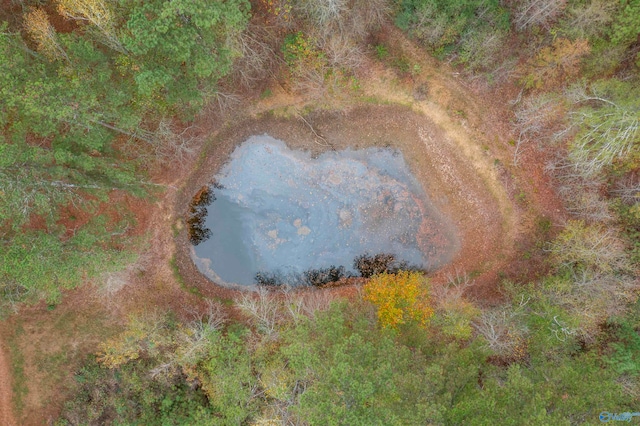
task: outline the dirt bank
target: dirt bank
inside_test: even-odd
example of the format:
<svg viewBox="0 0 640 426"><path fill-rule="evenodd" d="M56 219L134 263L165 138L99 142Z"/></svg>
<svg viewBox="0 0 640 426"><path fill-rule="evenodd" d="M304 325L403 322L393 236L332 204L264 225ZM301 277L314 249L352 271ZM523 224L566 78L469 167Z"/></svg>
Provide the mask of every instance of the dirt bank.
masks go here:
<svg viewBox="0 0 640 426"><path fill-rule="evenodd" d="M428 105L418 104L418 109L397 105L376 105L355 104L336 110L315 110L302 116L295 113L287 117L280 117L268 112L256 118L248 118L215 135L204 161L184 185L176 204L176 217L184 217L191 197L217 173L235 147L253 135L268 134L287 143L291 148L305 150L317 154L328 150L359 149L370 147L391 147L401 150L413 173L422 184L439 211L452 220L457 228L460 247L452 262L437 276L443 276L457 269L481 274L492 267L493 259L505 250L509 250L510 231L513 227L510 206L494 172L480 160L474 161L474 151L466 152L460 148L472 146L465 135L441 117L439 124L422 111L432 112ZM181 274L189 283L195 283L204 292L209 284L197 271L189 257L190 246L183 229L178 238L177 259Z"/></svg>
<svg viewBox="0 0 640 426"><path fill-rule="evenodd" d="M8 426L13 426L17 425L13 416L12 407L12 390L10 368L7 357L5 355L5 348L3 345L0 349L0 424Z"/></svg>
<svg viewBox="0 0 640 426"><path fill-rule="evenodd" d="M177 196L174 215L179 224L184 216L191 197L217 173L235 147L253 135L266 133L287 143L291 148L306 150L316 154L329 150L356 149L374 146L398 148L402 151L415 176L421 181L437 208L456 223L460 245L458 253L451 262L433 274L434 282L441 283L460 273L472 274L476 284L470 291L482 302L494 303L499 297L496 287L502 276L516 275L522 269L534 276L537 265L530 268L521 261L518 252L531 241L538 217L550 218L553 224L562 221L561 204L543 172L544 159L539 153L528 152L518 168L511 164L512 152L508 105L488 96L486 88L479 95L450 69L427 56L392 26L381 33L388 45L396 46L422 71L408 78L374 60L368 64L368 71L362 80L360 92L350 97L317 101L274 86L271 96L246 106L242 113L227 121L225 129L212 133L210 143L202 155L203 160L183 184ZM207 294L212 286L196 269L189 256L190 247L183 227L177 238L176 265L185 280Z"/></svg>

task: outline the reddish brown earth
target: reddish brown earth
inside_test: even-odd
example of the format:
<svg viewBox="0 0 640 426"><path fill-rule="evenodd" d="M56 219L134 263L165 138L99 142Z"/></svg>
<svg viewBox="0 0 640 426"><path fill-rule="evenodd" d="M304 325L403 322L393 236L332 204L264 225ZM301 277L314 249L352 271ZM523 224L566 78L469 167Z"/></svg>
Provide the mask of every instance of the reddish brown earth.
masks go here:
<svg viewBox="0 0 640 426"><path fill-rule="evenodd" d="M10 426L15 426L17 424L13 416L12 403L12 385L10 371L10 366L6 355L4 345L0 349L0 424Z"/></svg>
<svg viewBox="0 0 640 426"><path fill-rule="evenodd" d="M420 65L421 72L409 78L372 59L360 78L361 92L341 98L314 100L274 85L268 98L248 101L224 116L213 108L199 118L190 132L198 141L196 155L153 171L152 181L166 189L154 202L142 202L114 193L108 204L122 204L136 216L139 225L128 234L149 236L138 260L124 271L97 278L92 284L66 293L62 303L52 312L43 304L25 309L0 325L2 342L18 341L29 386L19 424L41 424L54 419L73 384L73 373L104 338L119 331L130 314L172 309L187 319L190 310L203 305L203 297L226 302L237 296L239 291L214 285L198 273L190 258L185 218L190 200L216 173L236 146L254 134L268 133L294 147L318 153L330 149L394 146L402 151L410 167L439 209L456 224L461 245L452 261L432 275L432 283L439 285L458 272L472 275L476 283L468 292L479 304L496 304L501 298L497 285L504 276L524 282L544 270L544 264L535 250L537 242L550 236L537 231L540 217L549 219L552 230L565 219L563 209L544 170L544 154L528 148L516 168L513 164L508 100L518 95L513 86L496 89L465 83L454 70L427 57L392 26L380 33L387 45L402 52L412 63ZM63 350L73 348L73 353L56 380L61 389L54 389L37 362L52 349L46 345ZM0 357L0 424L12 424L9 362L6 350ZM69 213L60 222L70 230L86 217ZM352 295L358 291L358 284L325 290L337 295ZM15 337L18 322L32 337ZM106 209L111 221L117 221L121 213ZM97 324L87 329L77 326L77 322ZM240 314L229 307L229 314L240 319Z"/></svg>

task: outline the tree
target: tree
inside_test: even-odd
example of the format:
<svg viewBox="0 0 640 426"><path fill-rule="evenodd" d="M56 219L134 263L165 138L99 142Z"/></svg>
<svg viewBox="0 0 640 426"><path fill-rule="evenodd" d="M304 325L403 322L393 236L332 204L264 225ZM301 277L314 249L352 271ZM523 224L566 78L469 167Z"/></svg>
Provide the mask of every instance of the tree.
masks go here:
<svg viewBox="0 0 640 426"><path fill-rule="evenodd" d="M616 231L597 224L587 225L581 221L570 221L565 228L552 244L552 257L555 263L559 266L576 270L587 270L604 273L629 270L629 266L624 251L624 242L617 236Z"/></svg>
<svg viewBox="0 0 640 426"><path fill-rule="evenodd" d="M291 382L290 397L294 404L286 408L289 415L294 415L295 423L314 424L382 425L395 424L433 424L442 422L440 399L436 395L438 365L428 362L416 348L412 350L394 340L394 336L379 328L367 305L353 300L348 303L334 303L330 309L319 313L316 318L300 322L283 336L284 343L280 351L284 357L284 361L294 374ZM465 366L454 370L466 370Z"/></svg>
<svg viewBox="0 0 640 426"><path fill-rule="evenodd" d="M537 26L548 26L554 19L558 18L565 8L567 0L522 0L518 2L513 18L513 21L517 30L522 31Z"/></svg>
<svg viewBox="0 0 640 426"><path fill-rule="evenodd" d="M187 118L198 110L204 98L216 90L217 80L228 73L235 54L234 39L247 22L248 2L244 0L177 2L124 0L116 3L103 0L58 0L59 14L80 24L78 30L58 35L43 9L31 8L24 14L21 26L0 22L0 192L3 198L0 208L1 245L5 262L0 268L0 279L9 284L1 289L13 304L17 298L35 300L41 296L52 302L59 300L61 288L71 288L95 270L95 261L114 257L110 244L119 239L113 236L121 231L120 224L104 225L102 218L69 230L60 225L60 211L69 203L89 209L118 191L140 196L148 192L143 173L159 161L191 154L190 139L174 129L165 117L176 116ZM26 226L34 218L46 220L45 229L34 232ZM37 261L48 249L51 257L45 261ZM65 236L66 231L74 232L72 237ZM23 40L22 29L29 38Z"/></svg>
<svg viewBox="0 0 640 426"><path fill-rule="evenodd" d="M50 22L47 14L44 10L37 8L31 8L28 13L24 15L24 25L27 32L36 43L37 49L51 60L60 59L64 59L69 60L68 56L61 45L56 32Z"/></svg>
<svg viewBox="0 0 640 426"><path fill-rule="evenodd" d="M625 251L625 245L615 229L601 224L586 225L583 221L569 221L566 227L551 244L551 259L558 268L558 275L548 279L544 287L545 297L553 301L554 305L563 307L563 313L569 313L584 339L593 340L599 324L611 316L625 311L628 303L637 298L638 284L634 277L633 268Z"/></svg>
<svg viewBox="0 0 640 426"><path fill-rule="evenodd" d="M571 34L579 38L601 36L607 32L613 19L617 6L614 2L610 2L606 0L594 0L584 3L570 4L567 10L566 30Z"/></svg>
<svg viewBox="0 0 640 426"><path fill-rule="evenodd" d="M614 80L596 82L589 87L583 84L576 84L567 91L567 96L573 103L576 108L571 114L572 127L577 127L579 132L571 146L569 157L573 164L575 171L587 177L595 177L604 169L611 167L617 162L623 162L629 159L633 159L634 148L640 145L640 104L637 97L638 89L631 84Z"/></svg>
<svg viewBox="0 0 640 426"><path fill-rule="evenodd" d="M561 83L568 78L573 77L579 72L580 59L590 52L590 47L587 39L578 39L574 41L564 38L558 38L549 46L543 48L537 53L535 57L526 64L522 74L524 74L522 80L526 88L539 88Z"/></svg>
<svg viewBox="0 0 640 426"><path fill-rule="evenodd" d="M246 424L251 417L255 416L260 400L258 396L259 390L258 379L253 373L254 368L251 351L243 338L244 332L229 332L226 336L216 333L210 339L206 359L202 361L198 367L198 378L218 419L213 423L218 425L239 424Z"/></svg>
<svg viewBox="0 0 640 426"><path fill-rule="evenodd" d="M421 273L401 271L396 274L383 273L372 277L364 287L364 299L373 303L378 309L378 316L380 323L383 327L397 328L399 325L414 322L425 327L433 314L433 310L430 305L428 283Z"/></svg>
<svg viewBox="0 0 640 426"><path fill-rule="evenodd" d="M466 393L447 413L447 421L452 424L462 424L481 425L499 423L505 425L535 424L542 425L557 425L596 424L599 413L603 410L598 406L604 401L622 411L633 408L631 398L624 396L611 371L603 368L597 358L590 354L582 354L574 357L544 358L532 360L530 366L513 364L504 369L484 369L483 374L482 387L477 387L475 391Z"/></svg>
<svg viewBox="0 0 640 426"><path fill-rule="evenodd" d="M126 53L125 49L118 37L116 27L116 17L108 3L102 0L58 0L58 12L64 17L81 22L87 22L96 28L106 45L121 53Z"/></svg>
<svg viewBox="0 0 640 426"><path fill-rule="evenodd" d="M627 46L636 41L638 36L640 33L640 0L623 0L617 14L615 16L613 24L610 28L611 34L611 43L616 44Z"/></svg>
<svg viewBox="0 0 640 426"><path fill-rule="evenodd" d="M122 31L121 39L129 54L129 62L128 69L132 74L139 93L146 95L155 95L166 99L170 105L182 103L186 105L192 102L199 104L202 100L202 89L212 89L219 78L229 73L234 58L238 56L235 46L235 39L245 27L248 17L249 3L245 0L229 0L212 2L204 0L189 1L183 0L168 2L159 0L145 1L132 0L127 3L130 10L126 24ZM206 83L205 87L200 87L201 83Z"/></svg>
<svg viewBox="0 0 640 426"><path fill-rule="evenodd" d="M131 361L136 360L142 357L155 358L163 355L166 348L174 346L174 335L169 315L162 315L156 312L146 314L130 316L126 329L119 335L102 342L96 355L96 361L107 368L117 368Z"/></svg>
<svg viewBox="0 0 640 426"><path fill-rule="evenodd" d="M400 28L406 30L423 44L432 49L438 54L448 53L457 48L458 41L469 33L482 32L487 28L491 28L497 31L507 31L509 24L507 11L495 0L458 0L454 1L438 0L434 1L420 0L401 0L400 5L400 11L397 16L396 23Z"/></svg>

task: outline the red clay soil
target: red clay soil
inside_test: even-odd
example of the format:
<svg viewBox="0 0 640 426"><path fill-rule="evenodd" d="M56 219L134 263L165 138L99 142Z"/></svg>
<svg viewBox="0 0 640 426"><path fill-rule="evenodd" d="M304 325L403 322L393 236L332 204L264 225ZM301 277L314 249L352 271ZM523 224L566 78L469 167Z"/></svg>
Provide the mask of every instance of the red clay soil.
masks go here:
<svg viewBox="0 0 640 426"><path fill-rule="evenodd" d="M5 354L5 349L3 345L0 349L0 424L8 426L16 426L17 424L13 416L12 405L12 390L11 377L8 359Z"/></svg>

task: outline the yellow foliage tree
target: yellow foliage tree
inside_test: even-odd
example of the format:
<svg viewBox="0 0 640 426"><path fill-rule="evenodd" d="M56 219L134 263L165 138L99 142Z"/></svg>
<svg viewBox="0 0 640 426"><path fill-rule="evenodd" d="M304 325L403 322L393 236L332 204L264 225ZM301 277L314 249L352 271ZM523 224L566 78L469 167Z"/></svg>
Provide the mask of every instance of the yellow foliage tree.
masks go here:
<svg viewBox="0 0 640 426"><path fill-rule="evenodd" d="M378 319L383 327L396 328L401 324L414 322L425 327L434 313L430 303L428 282L422 274L418 272L401 271L396 274L383 273L372 277L364 287L364 299L373 303L378 309Z"/></svg>
<svg viewBox="0 0 640 426"><path fill-rule="evenodd" d="M89 23L98 29L103 38L103 42L108 46L122 53L126 53L117 35L115 26L114 17L108 2L101 0L58 0L58 11L62 16L76 21Z"/></svg>
<svg viewBox="0 0 640 426"><path fill-rule="evenodd" d="M50 22L47 14L44 10L37 8L30 8L29 12L24 15L23 25L28 34L35 42L37 46L37 50L51 60L63 58L68 59L66 53L60 45L58 39L57 34Z"/></svg>
<svg viewBox="0 0 640 426"><path fill-rule="evenodd" d="M116 368L130 361L140 358L143 353L151 357L158 355L159 351L163 347L171 346L173 336L165 330L164 318L157 313L153 313L148 315L134 316L130 317L126 330L120 334L101 343L96 354L96 360L101 364L109 368Z"/></svg>
<svg viewBox="0 0 640 426"><path fill-rule="evenodd" d="M61 15L74 20L82 21L86 21L102 29L112 27L113 17L105 2L98 0L58 0L58 11Z"/></svg>

